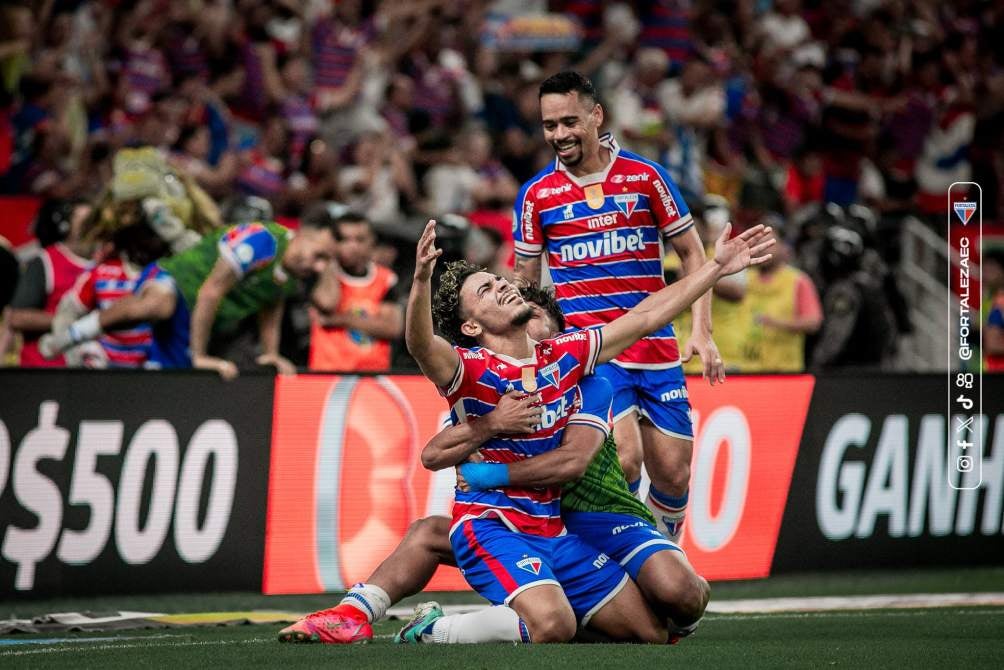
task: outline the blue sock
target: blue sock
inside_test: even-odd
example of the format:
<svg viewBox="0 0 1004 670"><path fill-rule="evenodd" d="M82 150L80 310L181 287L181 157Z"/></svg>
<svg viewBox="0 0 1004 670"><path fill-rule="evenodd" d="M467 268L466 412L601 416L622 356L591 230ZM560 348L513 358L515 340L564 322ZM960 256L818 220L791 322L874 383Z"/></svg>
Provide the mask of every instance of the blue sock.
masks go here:
<svg viewBox="0 0 1004 670"><path fill-rule="evenodd" d="M628 488L632 494L637 495L640 488L641 482L641 476L639 478L633 481L628 482Z"/></svg>
<svg viewBox="0 0 1004 670"><path fill-rule="evenodd" d="M689 490L681 496L672 496L660 491L652 485L649 488L649 495L662 506L672 510L681 510L687 506L689 497Z"/></svg>

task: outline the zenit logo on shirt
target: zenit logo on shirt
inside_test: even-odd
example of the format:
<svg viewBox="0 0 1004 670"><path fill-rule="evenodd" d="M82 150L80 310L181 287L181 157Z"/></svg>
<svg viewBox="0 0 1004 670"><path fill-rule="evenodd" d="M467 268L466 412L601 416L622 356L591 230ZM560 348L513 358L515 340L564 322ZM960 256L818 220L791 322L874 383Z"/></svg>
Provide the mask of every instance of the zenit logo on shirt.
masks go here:
<svg viewBox="0 0 1004 670"><path fill-rule="evenodd" d="M953 203L953 206L955 213L963 225L967 225L977 208L977 203L972 201L958 201Z"/></svg>
<svg viewBox="0 0 1004 670"><path fill-rule="evenodd" d="M539 557L527 557L520 560L516 563L517 567L535 575L539 575L542 562Z"/></svg>

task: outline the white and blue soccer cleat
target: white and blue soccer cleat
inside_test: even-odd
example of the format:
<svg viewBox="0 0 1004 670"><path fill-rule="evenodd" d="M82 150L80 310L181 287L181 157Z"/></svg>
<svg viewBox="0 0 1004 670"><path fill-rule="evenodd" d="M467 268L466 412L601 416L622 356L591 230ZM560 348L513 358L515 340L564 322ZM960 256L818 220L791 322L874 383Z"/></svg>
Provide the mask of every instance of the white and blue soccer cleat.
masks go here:
<svg viewBox="0 0 1004 670"><path fill-rule="evenodd" d="M394 636L394 643L403 644L418 644L424 642L423 635L431 634L434 623L445 614L441 607L435 600L416 605L412 619Z"/></svg>

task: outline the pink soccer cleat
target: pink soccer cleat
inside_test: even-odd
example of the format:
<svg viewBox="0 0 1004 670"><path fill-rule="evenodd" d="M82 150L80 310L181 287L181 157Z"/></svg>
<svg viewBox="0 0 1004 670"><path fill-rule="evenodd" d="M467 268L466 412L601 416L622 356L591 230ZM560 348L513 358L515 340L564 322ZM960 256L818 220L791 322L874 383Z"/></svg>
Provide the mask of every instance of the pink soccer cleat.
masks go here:
<svg viewBox="0 0 1004 670"><path fill-rule="evenodd" d="M365 643L372 640L373 634L371 625L364 614L354 607L342 604L332 608L312 613L280 631L278 637L280 642L341 644Z"/></svg>

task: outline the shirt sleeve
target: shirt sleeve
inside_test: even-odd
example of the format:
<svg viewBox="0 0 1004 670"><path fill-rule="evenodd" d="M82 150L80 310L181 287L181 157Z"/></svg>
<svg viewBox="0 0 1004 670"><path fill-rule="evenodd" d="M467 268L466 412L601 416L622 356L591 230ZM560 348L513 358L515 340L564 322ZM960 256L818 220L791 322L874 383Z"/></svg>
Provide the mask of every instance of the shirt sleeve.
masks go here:
<svg viewBox="0 0 1004 670"><path fill-rule="evenodd" d="M533 187L534 182L528 182L521 189L515 202L513 220L513 236L516 255L527 257L536 257L542 253L544 238L539 216L538 204L535 199L536 191Z"/></svg>
<svg viewBox="0 0 1004 670"><path fill-rule="evenodd" d="M604 378L593 375L585 376L580 382L579 389L582 407L569 418L568 425L588 425L598 429L606 436L610 435L612 420L612 408L613 392L610 383Z"/></svg>
<svg viewBox="0 0 1004 670"><path fill-rule="evenodd" d="M47 293L47 286L45 269L41 257L35 257L28 262L19 278L15 292L11 302L11 307L17 309L41 309L45 306Z"/></svg>
<svg viewBox="0 0 1004 670"><path fill-rule="evenodd" d="M649 205L652 216L659 230L664 237L672 237L684 232L693 226L693 220L689 209L676 184L663 167L650 162L650 167L654 173L648 187Z"/></svg>
<svg viewBox="0 0 1004 670"><path fill-rule="evenodd" d="M580 363L578 367L579 373L578 381L594 372L602 345L602 331L598 327L579 330L575 330L553 339L553 345L570 354Z"/></svg>
<svg viewBox="0 0 1004 670"><path fill-rule="evenodd" d="M218 246L220 257L229 264L239 278L243 277L272 263L276 258L278 247L278 243L275 237L264 225L256 223L235 226L227 231L221 239Z"/></svg>

